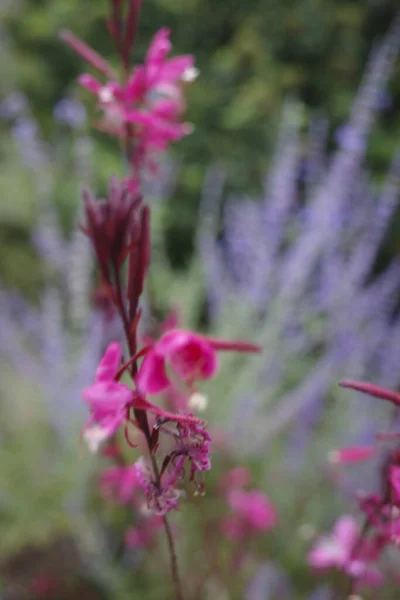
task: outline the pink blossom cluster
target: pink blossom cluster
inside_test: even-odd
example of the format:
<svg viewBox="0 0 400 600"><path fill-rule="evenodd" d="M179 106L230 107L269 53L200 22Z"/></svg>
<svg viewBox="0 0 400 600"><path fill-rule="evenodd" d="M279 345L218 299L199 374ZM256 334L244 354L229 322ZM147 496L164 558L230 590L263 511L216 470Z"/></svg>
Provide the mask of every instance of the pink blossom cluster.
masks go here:
<svg viewBox="0 0 400 600"><path fill-rule="evenodd" d="M333 567L339 569L355 580L357 586L379 586L383 581L383 577L380 571L376 568L375 563L380 554L381 546L378 539L366 539L362 536L358 525L351 516L346 515L339 518L335 524L331 534L321 537L315 544L308 556L308 562L314 569L325 570Z"/></svg>
<svg viewBox="0 0 400 600"><path fill-rule="evenodd" d="M272 529L277 523L277 515L274 507L264 492L257 489L248 489L244 488L250 483L250 472L244 467L236 467L226 474L222 481L222 489L229 508L229 512L222 522L222 531L225 537L232 541L238 542L260 533L264 533Z"/></svg>
<svg viewBox="0 0 400 600"><path fill-rule="evenodd" d="M377 565L385 549L391 546L398 546L400 539L400 447L397 443L400 434L396 433L377 434L377 445L346 447L333 451L330 456L331 461L336 467L342 465L353 465L370 460L375 457L380 457L384 466L380 470L380 491L372 493L357 492L357 500L363 519L363 525L360 529L351 516L343 516L337 521L330 536L324 536L318 541L309 555L309 564L315 568L322 569L334 567L342 570L353 579L353 592L363 585L376 586L383 583L383 575ZM396 406L400 407L400 394L372 384L353 381L342 381L341 386L359 391L387 401ZM378 442L385 442L385 448L379 448ZM389 449L386 444L395 445Z"/></svg>
<svg viewBox="0 0 400 600"><path fill-rule="evenodd" d="M197 76L193 55L185 55L168 58L172 47L169 37L171 32L166 28L162 28L155 35L149 47L143 65L136 65L130 73L125 72L119 77L110 64L70 32L66 31L62 32L62 38L96 70L102 75L103 81L88 73L80 75L78 80L81 85L95 96L101 117L96 126L108 134L116 136L132 146L131 161L136 174L136 178L130 178L131 188L138 189L138 177L143 170L156 169L155 153L167 150L170 143L179 140L192 131L193 127L189 123L181 122L181 117L185 109L184 87Z"/></svg>

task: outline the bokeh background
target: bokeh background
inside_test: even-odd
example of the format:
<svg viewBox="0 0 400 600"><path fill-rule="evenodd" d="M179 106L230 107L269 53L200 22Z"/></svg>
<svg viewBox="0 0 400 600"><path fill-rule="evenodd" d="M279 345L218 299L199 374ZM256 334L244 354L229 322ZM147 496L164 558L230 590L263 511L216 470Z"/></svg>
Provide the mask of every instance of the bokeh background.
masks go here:
<svg viewBox="0 0 400 600"><path fill-rule="evenodd" d="M231 586L211 578L202 598L263 600L279 598L324 600L334 598L335 577L319 578L306 566L313 535L329 528L341 512L355 512L354 488L375 486L371 467L336 476L328 462L329 451L339 446L369 442L379 427L385 429L390 415L385 407L337 388L340 377L366 378L395 389L399 384L400 323L398 319L400 282L399 243L400 112L400 26L396 0L144 0L135 60L142 61L151 36L162 26L170 27L175 53L193 53L201 74L188 91L187 118L196 128L163 159L160 175L145 188L153 214L153 263L145 300L148 319L163 318L174 308L183 324L221 335L254 339L265 347L262 357L249 361L226 357L217 381L203 387L210 401L206 419L229 440L229 453L216 451L203 512L212 511L218 476L236 463L249 465L256 485L265 491L278 508L279 528L258 542L259 563ZM123 174L121 156L113 141L92 130L93 103L74 81L83 68L80 60L58 40L57 33L67 27L113 62L116 58L104 24L106 0L2 0L0 7L0 191L0 348L1 364L0 487L0 598L167 598L162 577L147 576L148 558L120 550L121 534L129 516L103 502L95 484L102 462L88 455L79 440L79 429L85 417L79 390L90 381L106 340L118 334L93 301L93 266L89 247L77 228L81 187L89 187L98 195L105 194L110 174ZM197 500L190 500L182 515L187 528L181 539L182 555L202 561ZM378 597L398 598L397 553L387 557L388 584ZM47 576L63 583L54 592Z"/></svg>

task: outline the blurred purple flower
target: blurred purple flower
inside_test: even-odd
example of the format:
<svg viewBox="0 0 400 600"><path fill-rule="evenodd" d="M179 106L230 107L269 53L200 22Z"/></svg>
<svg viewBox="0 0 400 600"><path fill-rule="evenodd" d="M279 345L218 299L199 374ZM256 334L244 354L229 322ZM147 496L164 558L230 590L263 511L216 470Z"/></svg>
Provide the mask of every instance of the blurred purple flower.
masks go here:
<svg viewBox="0 0 400 600"><path fill-rule="evenodd" d="M78 129L84 125L87 117L85 108L81 102L71 98L63 98L54 106L53 115L56 120L62 124L69 126L72 129Z"/></svg>

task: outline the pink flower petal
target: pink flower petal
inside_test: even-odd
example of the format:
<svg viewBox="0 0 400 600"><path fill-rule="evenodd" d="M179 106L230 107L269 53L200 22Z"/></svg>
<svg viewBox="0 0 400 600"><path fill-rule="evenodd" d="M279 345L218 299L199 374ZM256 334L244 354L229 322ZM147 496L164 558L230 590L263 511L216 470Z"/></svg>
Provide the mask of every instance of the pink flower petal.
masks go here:
<svg viewBox="0 0 400 600"><path fill-rule="evenodd" d="M122 353L120 345L118 342L113 342L109 344L102 359L97 368L96 373L95 382L107 381L112 381L119 369L121 361Z"/></svg>
<svg viewBox="0 0 400 600"><path fill-rule="evenodd" d="M361 462L367 460L371 458L375 455L377 451L374 446L353 446L355 447L341 448L330 452L329 456L330 460L334 463L345 464L351 464Z"/></svg>
<svg viewBox="0 0 400 600"><path fill-rule="evenodd" d="M394 491L396 496L396 500L399 501L400 499L400 467L396 466L392 466L390 469L389 478Z"/></svg>
<svg viewBox="0 0 400 600"><path fill-rule="evenodd" d="M93 93L97 96L98 96L103 86L102 85L96 78L88 74L83 74L78 77L78 83L83 87L92 93Z"/></svg>
<svg viewBox="0 0 400 600"><path fill-rule="evenodd" d="M131 402L133 398L133 394L132 390L123 384L117 383L115 382L101 381L85 388L82 392L82 396L89 405L91 409L94 413L111 413L119 410Z"/></svg>
<svg viewBox="0 0 400 600"><path fill-rule="evenodd" d="M348 548L350 553L354 545L358 538L359 532L358 525L352 517L348 515L344 515L337 520L333 529L333 534L339 541L344 547Z"/></svg>
<svg viewBox="0 0 400 600"><path fill-rule="evenodd" d="M145 357L141 364L136 378L136 382L138 389L141 394L158 394L165 390L170 384L165 372L165 362L163 357L158 355L154 350L151 350Z"/></svg>
<svg viewBox="0 0 400 600"><path fill-rule="evenodd" d="M173 83L180 79L186 70L194 67L194 57L190 55L182 55L172 58L165 62L163 66L160 71L159 78L161 82L171 82Z"/></svg>

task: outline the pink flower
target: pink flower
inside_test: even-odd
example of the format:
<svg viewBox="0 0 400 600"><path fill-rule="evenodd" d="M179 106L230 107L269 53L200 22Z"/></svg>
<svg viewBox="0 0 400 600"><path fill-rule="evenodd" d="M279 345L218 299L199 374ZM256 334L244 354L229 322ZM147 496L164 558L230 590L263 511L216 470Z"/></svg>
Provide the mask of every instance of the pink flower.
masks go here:
<svg viewBox="0 0 400 600"><path fill-rule="evenodd" d="M133 402L134 392L124 384L115 381L114 378L118 371L122 355L119 343L113 342L108 347L96 371L95 382L83 390L82 395L91 410L91 414L84 428L84 436L95 451L101 442L114 434L125 420L127 407Z"/></svg>
<svg viewBox="0 0 400 600"><path fill-rule="evenodd" d="M119 343L113 342L108 347L96 371L94 384L84 389L82 395L91 410L91 414L84 428L83 436L93 452L97 451L101 443L113 435L126 420L130 407L151 412L159 417L176 422L199 424L204 423L191 415L183 415L171 413L148 401L143 397L132 390L126 385L114 380L119 370L122 353Z"/></svg>
<svg viewBox="0 0 400 600"><path fill-rule="evenodd" d="M174 381L174 375L191 387L196 379L208 379L214 376L218 368L217 350L228 350L248 352L257 352L261 350L258 346L244 342L232 342L210 338L188 331L176 329L166 332L146 355L140 367L136 381L140 393L158 394L166 390ZM168 372L168 368L172 370L172 375Z"/></svg>
<svg viewBox="0 0 400 600"><path fill-rule="evenodd" d="M259 490L251 490L249 491L236 489L230 492L228 496L228 502L231 508L238 518L246 522L249 528L255 531L266 531L274 527L277 521L276 511L265 494Z"/></svg>
<svg viewBox="0 0 400 600"><path fill-rule="evenodd" d="M358 527L354 520L351 516L342 516L336 523L330 536L322 537L313 548L308 557L308 561L311 566L315 568L322 568L337 567L342 568L349 562L353 548L358 538Z"/></svg>
<svg viewBox="0 0 400 600"><path fill-rule="evenodd" d="M135 465L129 466L118 466L107 469L101 474L100 487L103 494L114 499L121 504L127 504L131 502L139 486L137 469Z"/></svg>
<svg viewBox="0 0 400 600"><path fill-rule="evenodd" d="M185 107L182 82L192 81L197 74L192 56L186 55L168 58L171 47L168 28L162 28L155 35L150 45L143 65L136 66L126 83L122 85L118 82L112 69L98 54L67 31L62 34L63 39L79 54L109 80L104 84L90 74L82 74L78 80L81 85L96 96L99 108L103 111L103 119L99 124L99 128L113 135L126 136L126 125L130 124L134 127L135 143L134 162L136 167L149 163L149 153L153 150L165 150L170 142L178 140L192 131L192 127L186 123L181 123L180 119Z"/></svg>
<svg viewBox="0 0 400 600"><path fill-rule="evenodd" d="M382 584L382 577L379 571L369 563L378 557L379 547L365 540L360 540L359 528L352 517L346 515L339 518L334 527L331 535L322 537L316 544L308 556L308 561L311 566L317 569L325 569L333 567L343 570L349 575L359 580L366 585L374 586Z"/></svg>
<svg viewBox="0 0 400 600"><path fill-rule="evenodd" d="M232 540L239 541L250 535L269 530L275 526L277 521L276 511L265 494L259 490L252 490L248 491L241 489L232 489L228 494L227 500L232 512L223 520L222 529L225 536Z"/></svg>

